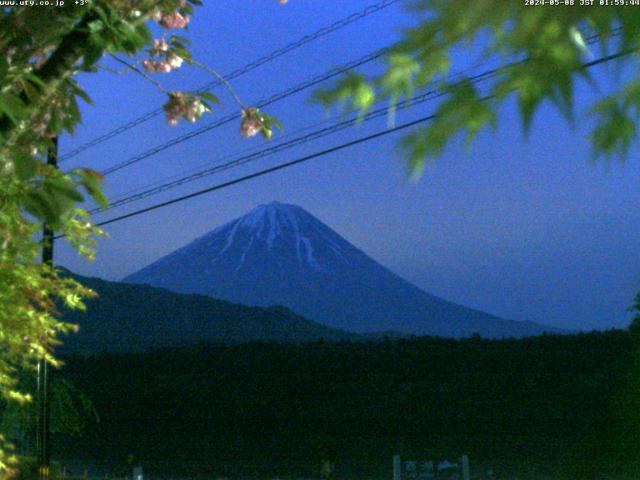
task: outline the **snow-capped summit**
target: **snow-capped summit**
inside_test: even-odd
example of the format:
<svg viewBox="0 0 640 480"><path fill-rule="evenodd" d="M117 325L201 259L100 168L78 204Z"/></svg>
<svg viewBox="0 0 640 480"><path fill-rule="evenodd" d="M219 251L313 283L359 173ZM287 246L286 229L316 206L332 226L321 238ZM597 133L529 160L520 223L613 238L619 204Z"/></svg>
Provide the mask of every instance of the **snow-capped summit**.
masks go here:
<svg viewBox="0 0 640 480"><path fill-rule="evenodd" d="M545 329L537 324L503 320L488 314L456 305L422 291L380 265L301 207L284 203L272 202L255 208L247 214L214 230L124 279L125 282L149 284L182 293L199 293L243 304L264 306L283 305L308 318L330 326L356 332L392 331L459 337L477 332L485 336L517 336L540 333Z"/></svg>
<svg viewBox="0 0 640 480"><path fill-rule="evenodd" d="M249 237L238 263L238 271L242 266L250 250L261 243L266 245L267 251L276 248L281 253L295 254L297 261L315 269L323 269L314 254L314 242L319 252L323 247L317 243L326 242L334 254L344 261L340 248L332 234L333 232L300 207L275 201L268 204L260 205L244 216L216 230L212 234L218 235L224 231L226 235L226 242L219 255L223 254L232 246L238 234L238 240Z"/></svg>
<svg viewBox="0 0 640 480"><path fill-rule="evenodd" d="M176 267L190 279L195 280L203 271L207 274L221 268L231 271L236 277L246 269L255 270L257 264L267 268L271 265L277 265L282 269L304 270L309 269L320 271L347 260L342 250L351 246L329 228L300 207L275 201L255 208L247 214L216 229L131 276L125 280L138 283L156 276L152 272L159 272L170 266L169 272L174 272ZM202 293L200 285L192 287ZM172 275L167 281L171 283L176 276ZM146 283L158 284L148 280ZM188 272L185 265L189 265Z"/></svg>

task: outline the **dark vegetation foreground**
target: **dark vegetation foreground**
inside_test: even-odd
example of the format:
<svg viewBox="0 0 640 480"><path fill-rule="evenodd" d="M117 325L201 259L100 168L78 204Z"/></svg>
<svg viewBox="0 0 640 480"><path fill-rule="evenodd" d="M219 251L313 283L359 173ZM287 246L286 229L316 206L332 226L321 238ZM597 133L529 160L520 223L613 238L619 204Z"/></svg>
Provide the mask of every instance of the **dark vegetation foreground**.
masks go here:
<svg viewBox="0 0 640 480"><path fill-rule="evenodd" d="M474 466L521 478L638 478L640 454L640 363L637 337L624 330L566 336L545 336L514 340L447 340L428 337L367 343L332 343L294 344L256 343L228 346L204 345L146 353L67 358L67 366L58 374L70 379L94 401L101 420L91 425L82 437L54 437L54 458L85 459L96 465L109 465L111 472L125 471L130 454L150 472L211 476L296 475L310 477L324 459L336 462L336 476L390 478L391 456L398 451L407 459L453 458L466 452Z"/></svg>

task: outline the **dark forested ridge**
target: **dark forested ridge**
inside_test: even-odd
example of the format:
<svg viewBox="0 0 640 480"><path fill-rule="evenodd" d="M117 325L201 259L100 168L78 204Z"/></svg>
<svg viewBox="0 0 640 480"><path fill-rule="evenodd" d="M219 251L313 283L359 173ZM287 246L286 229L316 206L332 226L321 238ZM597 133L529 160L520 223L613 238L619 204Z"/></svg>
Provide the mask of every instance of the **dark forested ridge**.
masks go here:
<svg viewBox="0 0 640 480"><path fill-rule="evenodd" d="M304 318L284 307L253 307L237 304L200 295L179 294L151 286L126 284L73 275L83 284L97 292L99 298L87 300L87 312L65 311L64 320L80 325L79 333L66 337L61 352L74 353L117 352L132 352L161 347L187 345L198 342L240 343L257 340L283 342L301 342L321 339L332 340L360 339L364 336L331 328Z"/></svg>
<svg viewBox="0 0 640 480"><path fill-rule="evenodd" d="M625 330L564 336L545 336L508 340L418 338L366 343L331 343L291 344L253 343L229 346L204 345L139 354L70 357L61 374L73 380L95 403L102 420L79 439L59 438L57 456L86 457L115 466L131 454L151 471L191 472L222 477L241 470L281 475L293 474L309 476L321 459L335 460L339 477L376 475L388 479L392 453L426 459L469 454L472 464L491 466L495 472L511 469L524 478L542 478L543 473L553 474L553 478L625 478L637 469L640 456L640 384L637 338Z"/></svg>

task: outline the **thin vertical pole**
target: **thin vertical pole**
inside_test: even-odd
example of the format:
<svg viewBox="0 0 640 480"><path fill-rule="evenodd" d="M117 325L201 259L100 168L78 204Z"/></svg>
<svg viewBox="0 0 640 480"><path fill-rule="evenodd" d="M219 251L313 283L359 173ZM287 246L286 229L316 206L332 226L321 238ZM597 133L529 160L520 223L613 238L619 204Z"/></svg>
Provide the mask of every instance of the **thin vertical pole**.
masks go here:
<svg viewBox="0 0 640 480"><path fill-rule="evenodd" d="M45 359L40 359L38 365L38 379L37 383L38 399L38 417L37 434L38 464L39 478L42 480L48 480L50 477L49 466L50 468L50 408L49 385L49 366ZM45 223L43 229L42 264L53 265L54 249L54 231ZM47 164L57 168L58 153L58 137L53 138L53 145L48 151L47 160Z"/></svg>
<svg viewBox="0 0 640 480"><path fill-rule="evenodd" d="M462 468L462 479L465 480L470 480L470 474L469 459L467 455L463 455L461 458Z"/></svg>
<svg viewBox="0 0 640 480"><path fill-rule="evenodd" d="M394 455L393 458L393 480L401 480L401 464L400 455Z"/></svg>

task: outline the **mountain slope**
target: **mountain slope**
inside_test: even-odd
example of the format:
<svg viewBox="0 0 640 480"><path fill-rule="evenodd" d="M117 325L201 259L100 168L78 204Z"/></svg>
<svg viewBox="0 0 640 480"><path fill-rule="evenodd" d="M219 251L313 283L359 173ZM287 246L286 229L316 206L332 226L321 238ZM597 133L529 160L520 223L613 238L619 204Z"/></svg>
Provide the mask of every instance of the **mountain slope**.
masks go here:
<svg viewBox="0 0 640 480"><path fill-rule="evenodd" d="M356 332L397 331L405 333L460 337L476 332L488 337L533 335L552 330L533 323L504 320L483 312L460 306L426 293L393 273L366 255L309 213L297 206L274 202L256 208L246 215L218 228L124 279L125 282L152 285L183 293L198 293L250 305L283 305L304 316L332 327Z"/></svg>
<svg viewBox="0 0 640 480"><path fill-rule="evenodd" d="M96 291L100 297L87 302L87 312L65 311L63 319L80 325L80 332L66 337L62 352L92 353L101 351L120 352L142 351L151 348L186 345L199 342L230 343L240 343L252 341L305 342L323 339L332 341L361 339L360 336L330 328L303 318L284 307L261 308L239 305L201 295L184 295L145 285L131 285L74 275L80 282Z"/></svg>

